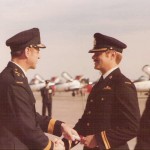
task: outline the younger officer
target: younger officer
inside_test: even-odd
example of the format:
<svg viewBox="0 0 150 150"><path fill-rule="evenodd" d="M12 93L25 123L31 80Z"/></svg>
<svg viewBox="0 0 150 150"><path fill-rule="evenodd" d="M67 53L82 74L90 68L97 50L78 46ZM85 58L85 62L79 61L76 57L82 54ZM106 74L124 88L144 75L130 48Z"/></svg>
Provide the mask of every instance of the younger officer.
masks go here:
<svg viewBox="0 0 150 150"><path fill-rule="evenodd" d="M40 37L40 33L38 28L34 28L29 30L24 31L17 34L6 41L6 45L10 47L11 51L11 60L8 64L6 68L1 72L0 77L0 150L13 150L62 150L64 147L61 141L57 141L54 143L48 139L44 132L50 133L61 137L62 131L68 139L73 139L73 134L77 135L76 131L72 129L64 123L46 116L44 117L37 113L35 109L35 99L31 90L28 83L26 76L26 71L30 69L35 69L37 62L39 58L39 48L45 48L45 45L41 44Z"/></svg>
<svg viewBox="0 0 150 150"><path fill-rule="evenodd" d="M45 116L46 114L46 107L48 111L48 116L52 117L50 116L52 116L52 96L53 92L51 87L49 86L49 82L51 81L47 80L45 82L45 88L44 86L41 90L42 102L43 103L42 110L42 115Z"/></svg>
<svg viewBox="0 0 150 150"><path fill-rule="evenodd" d="M146 105L146 106L141 118L140 123L140 127L139 132L137 138L137 143L135 147L135 150L149 150L150 148L150 94L147 100Z"/></svg>
<svg viewBox="0 0 150 150"><path fill-rule="evenodd" d="M84 113L75 126L74 129L76 129L81 136L82 136L81 141L84 145L84 150L102 150L106 149L117 150L130 150L127 144L127 140L128 141L136 136L139 125L140 115L136 90L134 84L127 78L122 74L118 66L122 58L122 52L126 47L126 45L120 41L114 38L104 35L100 33L95 33L94 36L95 41L93 49L88 52L93 54L92 58L94 62L94 68L102 73L102 75L98 83L94 85L91 92L88 97L86 107ZM75 144L70 142L69 143L65 142L66 148L67 149Z"/></svg>

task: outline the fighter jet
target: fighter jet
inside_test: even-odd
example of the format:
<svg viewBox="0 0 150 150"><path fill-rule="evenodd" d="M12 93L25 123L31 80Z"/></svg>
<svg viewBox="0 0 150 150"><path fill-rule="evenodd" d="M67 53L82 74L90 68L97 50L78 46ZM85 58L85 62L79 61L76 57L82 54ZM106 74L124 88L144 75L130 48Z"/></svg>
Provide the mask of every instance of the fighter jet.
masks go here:
<svg viewBox="0 0 150 150"><path fill-rule="evenodd" d="M80 90L88 84L87 81L88 80L81 78L84 76L80 75L76 76L75 79L68 73L66 72L62 72L61 76L67 81L63 83L58 83L54 85L54 91L57 92L72 91L72 96L75 96L79 91Z"/></svg>
<svg viewBox="0 0 150 150"><path fill-rule="evenodd" d="M150 92L150 65L145 65L144 67L143 65L142 71L146 73L144 74L147 74L147 76L142 76L138 79L134 81L134 84L136 88L137 92Z"/></svg>
<svg viewBox="0 0 150 150"><path fill-rule="evenodd" d="M75 96L79 91L80 90L86 86L87 84L88 86L88 79L84 79L83 76L79 75L75 77L75 80L70 74L66 72L62 72L61 76L66 80L64 81L59 78L60 77L55 76L50 78L49 81L49 86L51 86L53 90L54 94L56 92L63 92L72 91L72 96ZM45 79L43 79L40 75L36 74L29 84L31 88L32 91L41 91L39 90L45 86ZM81 94L81 91L80 92Z"/></svg>
<svg viewBox="0 0 150 150"><path fill-rule="evenodd" d="M45 87L46 83L45 85L45 80L38 74L36 74L29 84L32 91L40 91L41 89L41 88ZM50 80L49 85L50 86L56 85L55 84L55 82L51 82Z"/></svg>

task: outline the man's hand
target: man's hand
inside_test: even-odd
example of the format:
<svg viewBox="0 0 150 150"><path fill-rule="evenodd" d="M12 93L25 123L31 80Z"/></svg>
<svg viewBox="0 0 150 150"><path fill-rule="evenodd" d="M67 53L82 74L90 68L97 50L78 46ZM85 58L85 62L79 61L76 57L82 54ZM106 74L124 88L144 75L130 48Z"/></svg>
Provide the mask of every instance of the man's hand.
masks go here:
<svg viewBox="0 0 150 150"><path fill-rule="evenodd" d="M54 150L65 150L64 144L62 140L58 139L60 140L56 139L54 141Z"/></svg>
<svg viewBox="0 0 150 150"><path fill-rule="evenodd" d="M98 146L96 139L94 135L89 135L85 137L82 137L81 142L81 144L85 144L83 145L89 148L94 148Z"/></svg>
<svg viewBox="0 0 150 150"><path fill-rule="evenodd" d="M66 124L64 123L61 124L62 129L62 133L65 139L66 138L68 140L69 140L73 141L78 140L79 142L80 138L77 132Z"/></svg>

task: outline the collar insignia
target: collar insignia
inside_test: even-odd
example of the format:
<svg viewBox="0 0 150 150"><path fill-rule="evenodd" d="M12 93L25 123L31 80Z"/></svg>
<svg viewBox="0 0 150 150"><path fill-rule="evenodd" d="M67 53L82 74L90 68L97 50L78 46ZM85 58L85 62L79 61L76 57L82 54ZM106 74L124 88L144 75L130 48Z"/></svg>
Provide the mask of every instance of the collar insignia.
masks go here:
<svg viewBox="0 0 150 150"><path fill-rule="evenodd" d="M113 89L109 86L107 86L102 89L104 90L109 90Z"/></svg>
<svg viewBox="0 0 150 150"><path fill-rule="evenodd" d="M112 75L108 77L110 78L108 79L112 79Z"/></svg>

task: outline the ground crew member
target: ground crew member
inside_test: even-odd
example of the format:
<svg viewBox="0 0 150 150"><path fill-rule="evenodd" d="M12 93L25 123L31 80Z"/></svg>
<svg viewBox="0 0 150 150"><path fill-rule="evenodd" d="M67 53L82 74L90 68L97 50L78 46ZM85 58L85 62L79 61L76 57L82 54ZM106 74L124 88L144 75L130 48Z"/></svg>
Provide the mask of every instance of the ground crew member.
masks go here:
<svg viewBox="0 0 150 150"><path fill-rule="evenodd" d="M0 77L0 150L13 150L62 150L64 147L61 141L52 142L48 138L44 133L45 132L60 136L63 132L65 137L73 140L73 134L77 134L75 130L72 129L64 123L60 121L51 118L47 116L42 116L36 112L35 107L35 99L27 81L26 74L27 70L31 69L35 69L38 60L40 56L39 54L40 48L45 48L45 45L42 44L40 40L40 33L38 28L34 28L19 33L15 35L6 41L6 45L10 47L11 51L11 60L8 64L6 68L1 72Z"/></svg>
<svg viewBox="0 0 150 150"><path fill-rule="evenodd" d="M49 82L51 82L49 80L45 80L45 87L44 87L41 89L42 103L43 104L42 109L42 115L45 116L46 116L46 107L48 111L48 116L52 117L52 96L53 92L51 86L49 86Z"/></svg>
<svg viewBox="0 0 150 150"><path fill-rule="evenodd" d="M149 150L150 148L150 94L147 100L146 105L146 106L141 118L140 123L140 127L139 132L137 138L137 142L135 148L135 150Z"/></svg>
<svg viewBox="0 0 150 150"><path fill-rule="evenodd" d="M122 52L127 46L123 43L115 38L104 35L100 33L94 33L94 48L88 52L93 54L92 58L94 62L94 68L100 71L102 75L99 81L93 87L91 92L88 97L86 107L84 112L82 116L74 127L82 137L80 142L84 144L84 150L102 150L106 149L117 150L130 150L126 142L133 138L137 135L139 125L140 115L136 90L134 84L126 77L122 74L118 66L122 58ZM66 141L65 140L66 150L75 145L74 141L73 143Z"/></svg>

